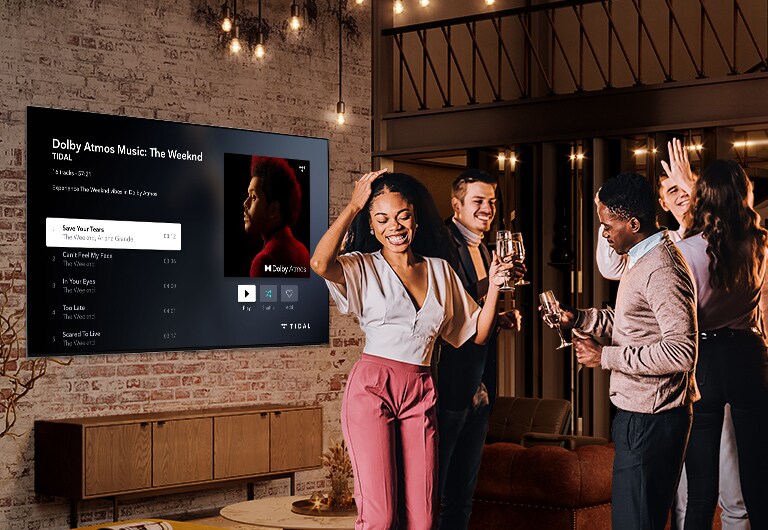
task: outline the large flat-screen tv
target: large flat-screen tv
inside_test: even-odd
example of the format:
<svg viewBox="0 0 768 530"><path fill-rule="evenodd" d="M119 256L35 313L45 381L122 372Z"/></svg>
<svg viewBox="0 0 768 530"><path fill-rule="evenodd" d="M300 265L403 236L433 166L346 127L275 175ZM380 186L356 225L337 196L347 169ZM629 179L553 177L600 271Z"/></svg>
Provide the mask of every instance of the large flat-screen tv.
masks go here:
<svg viewBox="0 0 768 530"><path fill-rule="evenodd" d="M47 108L27 107L27 355L34 356L319 344L328 342L328 298L323 280L309 270L309 256L328 225L328 141L324 139Z"/></svg>

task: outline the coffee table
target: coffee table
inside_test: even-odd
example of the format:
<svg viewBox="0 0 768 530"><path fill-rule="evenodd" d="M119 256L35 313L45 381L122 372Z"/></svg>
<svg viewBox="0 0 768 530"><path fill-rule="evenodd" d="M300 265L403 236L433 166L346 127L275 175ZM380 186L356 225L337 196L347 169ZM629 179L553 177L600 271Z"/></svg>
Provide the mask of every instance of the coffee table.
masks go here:
<svg viewBox="0 0 768 530"><path fill-rule="evenodd" d="M250 524L268 528L288 530L352 530L356 519L355 515L345 516L308 516L292 513L291 508L293 501L308 499L307 494L302 496L272 497L238 503L224 507L220 512L222 517L236 522Z"/></svg>

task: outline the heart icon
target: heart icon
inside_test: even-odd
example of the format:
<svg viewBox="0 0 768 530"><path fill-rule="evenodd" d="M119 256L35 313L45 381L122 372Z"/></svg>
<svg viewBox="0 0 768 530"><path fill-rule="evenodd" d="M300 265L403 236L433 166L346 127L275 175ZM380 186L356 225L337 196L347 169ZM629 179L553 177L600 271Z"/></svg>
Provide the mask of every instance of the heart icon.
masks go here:
<svg viewBox="0 0 768 530"><path fill-rule="evenodd" d="M285 292L286 297L288 298L292 298L294 293L293 289L286 289Z"/></svg>

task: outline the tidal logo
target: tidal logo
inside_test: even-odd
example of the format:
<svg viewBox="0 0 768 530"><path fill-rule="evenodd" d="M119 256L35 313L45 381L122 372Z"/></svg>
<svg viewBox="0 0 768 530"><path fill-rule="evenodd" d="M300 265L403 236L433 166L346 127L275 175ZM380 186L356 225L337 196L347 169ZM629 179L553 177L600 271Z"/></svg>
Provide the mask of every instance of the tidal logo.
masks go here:
<svg viewBox="0 0 768 530"><path fill-rule="evenodd" d="M309 322L298 322L296 323L281 323L282 329L287 330L285 329L292 330L307 330L311 329Z"/></svg>

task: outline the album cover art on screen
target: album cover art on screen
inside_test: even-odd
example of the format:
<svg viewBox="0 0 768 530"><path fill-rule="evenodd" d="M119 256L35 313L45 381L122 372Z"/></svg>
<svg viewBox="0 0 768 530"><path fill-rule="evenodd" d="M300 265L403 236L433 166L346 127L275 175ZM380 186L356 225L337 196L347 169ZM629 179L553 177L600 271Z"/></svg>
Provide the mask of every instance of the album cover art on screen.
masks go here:
<svg viewBox="0 0 768 530"><path fill-rule="evenodd" d="M225 275L236 277L283 278L309 278L309 178L310 172L309 161L269 157L258 154L248 155L224 153L224 211Z"/></svg>

